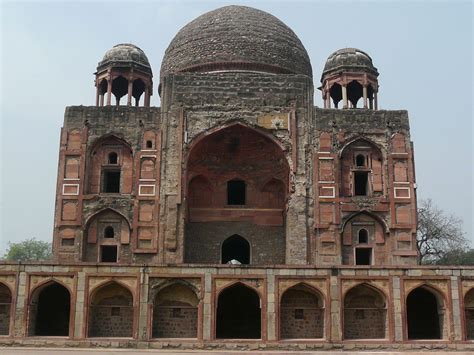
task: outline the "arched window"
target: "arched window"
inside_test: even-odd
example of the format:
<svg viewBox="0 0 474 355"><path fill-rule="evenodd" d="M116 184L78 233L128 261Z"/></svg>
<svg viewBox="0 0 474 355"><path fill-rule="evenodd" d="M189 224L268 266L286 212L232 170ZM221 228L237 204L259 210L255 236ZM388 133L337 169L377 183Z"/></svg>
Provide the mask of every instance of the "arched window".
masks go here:
<svg viewBox="0 0 474 355"><path fill-rule="evenodd" d="M89 309L88 337L132 337L133 333L133 318L134 314L133 301L133 297L130 291L124 287L116 283L110 283L101 287L92 294Z"/></svg>
<svg viewBox="0 0 474 355"><path fill-rule="evenodd" d="M146 148L150 149L153 148L153 142L151 140L147 140L146 143Z"/></svg>
<svg viewBox="0 0 474 355"><path fill-rule="evenodd" d="M157 294L154 300L153 310L152 333L152 338L197 338L198 310L199 300L194 291L189 287L180 283L175 283L160 290Z"/></svg>
<svg viewBox="0 0 474 355"><path fill-rule="evenodd" d="M473 288L465 295L464 300L465 314L466 334L466 339L470 340L474 340L474 288Z"/></svg>
<svg viewBox="0 0 474 355"><path fill-rule="evenodd" d="M117 153L113 152L111 152L110 154L109 152L108 159L108 164L114 165L118 163L118 157Z"/></svg>
<svg viewBox="0 0 474 355"><path fill-rule="evenodd" d="M225 240L222 245L222 264L230 263L234 260L242 264L250 264L250 245L247 240L242 237L238 235L233 235Z"/></svg>
<svg viewBox="0 0 474 355"><path fill-rule="evenodd" d="M409 292L406 302L407 321L408 333L408 339L442 339L442 332L443 314L439 310L441 305L439 303L436 295L425 287L419 287Z"/></svg>
<svg viewBox="0 0 474 355"><path fill-rule="evenodd" d="M280 308L280 338L285 339L302 339L323 338L324 330L324 312L322 298L318 294L308 287L302 284L298 284L285 291L281 299Z"/></svg>
<svg viewBox="0 0 474 355"><path fill-rule="evenodd" d="M0 335L8 335L9 333L10 324L11 306L12 297L9 289L5 284L0 283Z"/></svg>
<svg viewBox="0 0 474 355"><path fill-rule="evenodd" d="M104 230L104 238L114 238L114 230L112 226L107 226Z"/></svg>
<svg viewBox="0 0 474 355"><path fill-rule="evenodd" d="M344 339L375 339L386 338L387 321L386 308L386 303L385 298L381 292L365 284L361 284L350 289L344 297Z"/></svg>
<svg viewBox="0 0 474 355"><path fill-rule="evenodd" d="M368 231L365 229L363 228L359 230L358 235L358 240L359 244L367 244L369 240L368 235L369 237Z"/></svg>
<svg viewBox="0 0 474 355"><path fill-rule="evenodd" d="M365 161L365 156L362 154L358 154L356 157L356 166L359 167L364 167L366 166Z"/></svg>
<svg viewBox="0 0 474 355"><path fill-rule="evenodd" d="M70 308L70 294L67 288L56 282L53 281L36 289L32 294L29 312L29 330L28 334L31 336L69 336Z"/></svg>

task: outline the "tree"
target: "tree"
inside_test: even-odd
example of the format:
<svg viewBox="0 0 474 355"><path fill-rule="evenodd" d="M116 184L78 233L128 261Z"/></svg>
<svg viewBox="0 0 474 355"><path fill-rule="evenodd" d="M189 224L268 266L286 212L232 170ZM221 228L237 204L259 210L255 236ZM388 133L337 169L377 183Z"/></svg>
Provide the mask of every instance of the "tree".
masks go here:
<svg viewBox="0 0 474 355"><path fill-rule="evenodd" d="M16 243L9 243L9 246L4 256L4 260L14 261L18 261L22 262L27 261L33 261L50 260L52 256L51 247L51 243L46 242L38 240L31 238L24 241Z"/></svg>
<svg viewBox="0 0 474 355"><path fill-rule="evenodd" d="M456 250L450 251L444 254L435 264L442 265L474 265L474 249L462 250L461 248Z"/></svg>
<svg viewBox="0 0 474 355"><path fill-rule="evenodd" d="M420 201L418 212L417 247L419 252L419 260L420 264L435 264L443 260L449 261L453 259L447 258L450 254L454 255L456 251L469 249L469 243L462 230L462 220L452 215L448 215L436 207L430 199Z"/></svg>

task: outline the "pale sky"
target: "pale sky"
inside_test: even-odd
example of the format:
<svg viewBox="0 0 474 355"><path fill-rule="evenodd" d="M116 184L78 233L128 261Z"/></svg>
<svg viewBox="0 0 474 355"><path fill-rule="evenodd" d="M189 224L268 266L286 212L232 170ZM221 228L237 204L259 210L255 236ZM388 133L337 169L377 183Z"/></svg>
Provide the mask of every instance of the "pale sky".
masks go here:
<svg viewBox="0 0 474 355"><path fill-rule="evenodd" d="M414 142L417 181L419 198L431 198L442 209L463 219L465 233L473 242L473 115L472 98L473 76L473 45L472 30L473 6L471 1L288 1L124 1L120 2L64 1L1 1L1 101L0 152L1 156L0 197L1 204L0 255L10 241L15 242L32 237L50 242L52 236L59 139L65 107L75 105L94 105L95 94L93 73L105 52L117 43L130 42L142 48L149 58L155 77L152 105L159 106L157 91L161 61L166 48L179 29L200 14L228 4L248 5L268 12L285 22L298 35L310 55L316 88L326 59L333 51L345 47L356 47L369 53L380 74L379 106L383 109L407 109L411 120L411 137ZM322 106L320 91L315 91L315 105Z"/></svg>

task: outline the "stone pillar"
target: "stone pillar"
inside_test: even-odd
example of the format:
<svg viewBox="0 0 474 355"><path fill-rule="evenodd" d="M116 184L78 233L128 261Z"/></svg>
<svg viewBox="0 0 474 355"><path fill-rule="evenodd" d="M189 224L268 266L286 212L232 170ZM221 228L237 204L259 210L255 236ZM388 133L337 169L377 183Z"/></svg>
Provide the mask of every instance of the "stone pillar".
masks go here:
<svg viewBox="0 0 474 355"><path fill-rule="evenodd" d="M145 107L149 107L150 105L150 93L149 86L146 86L145 91L144 105Z"/></svg>
<svg viewBox="0 0 474 355"><path fill-rule="evenodd" d="M84 323L84 313L85 303L84 305L85 299L85 272L81 271L83 272L78 272L76 300L75 305L74 331L74 338L81 338L88 335L82 333L86 327Z"/></svg>
<svg viewBox="0 0 474 355"><path fill-rule="evenodd" d="M368 96L367 91L367 87L365 84L363 87L363 106L366 110L368 106L367 104L367 100Z"/></svg>
<svg viewBox="0 0 474 355"><path fill-rule="evenodd" d="M22 337L26 335L26 324L24 324L24 319L26 319L25 315L28 313L28 308L24 309L25 301L27 297L26 292L26 272L23 271L19 273L17 291L17 295L15 309L14 318L10 320L14 322L14 327L12 332L14 337Z"/></svg>
<svg viewBox="0 0 474 355"><path fill-rule="evenodd" d="M129 78L128 85L128 89L127 102L127 106L131 106L132 98L133 82L131 79L132 78Z"/></svg>
<svg viewBox="0 0 474 355"><path fill-rule="evenodd" d="M212 324L212 280L211 275L208 270L205 275L204 294L203 301L202 299L203 305L202 330L203 340L211 340L212 328L211 330Z"/></svg>
<svg viewBox="0 0 474 355"><path fill-rule="evenodd" d="M148 340L148 326L147 322L148 318L148 302L149 284L149 280L148 267L142 267L140 277L140 295L138 311L138 339L144 341ZM149 301L152 302L152 300Z"/></svg>
<svg viewBox="0 0 474 355"><path fill-rule="evenodd" d="M110 106L111 104L111 98L112 92L111 94L112 86L112 80L111 76L109 76L107 88L107 106Z"/></svg>
<svg viewBox="0 0 474 355"><path fill-rule="evenodd" d="M403 341L403 325L402 308L402 304L400 288L400 276L394 276L392 283L393 305L394 329L394 340L398 342Z"/></svg>
<svg viewBox="0 0 474 355"><path fill-rule="evenodd" d="M99 106L99 99L100 93L99 95L100 88L99 90L99 85L96 85L96 106Z"/></svg>
<svg viewBox="0 0 474 355"><path fill-rule="evenodd" d="M339 298L339 289L338 276L330 276L330 306L331 328L328 334L330 342L337 342L342 341L342 337L341 318L340 314L341 308L341 301Z"/></svg>
<svg viewBox="0 0 474 355"><path fill-rule="evenodd" d="M276 325L276 314L275 309L276 305L275 294L275 277L272 269L267 269L267 329L267 341L275 341L277 332Z"/></svg>
<svg viewBox="0 0 474 355"><path fill-rule="evenodd" d="M341 86L342 90L342 96L343 104L343 108L346 109L348 108L347 89L347 86L345 85L343 85Z"/></svg>
<svg viewBox="0 0 474 355"><path fill-rule="evenodd" d="M462 311L461 307L461 303L459 298L460 292L459 293L460 281L460 275L456 276L451 276L451 288L452 308L452 312L453 326L454 334L451 334L449 340L452 341L462 341L462 326L461 321L463 309ZM460 274L460 270L454 270L455 273Z"/></svg>

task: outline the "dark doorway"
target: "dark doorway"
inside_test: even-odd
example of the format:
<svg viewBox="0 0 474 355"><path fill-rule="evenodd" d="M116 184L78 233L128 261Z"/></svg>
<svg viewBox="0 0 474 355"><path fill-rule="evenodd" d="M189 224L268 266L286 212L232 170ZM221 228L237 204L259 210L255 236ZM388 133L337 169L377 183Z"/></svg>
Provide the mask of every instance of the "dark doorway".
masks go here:
<svg viewBox="0 0 474 355"><path fill-rule="evenodd" d="M370 248L358 248L355 250L356 256L355 254L356 260L356 265L371 265L371 259L372 249Z"/></svg>
<svg viewBox="0 0 474 355"><path fill-rule="evenodd" d="M39 295L33 296L33 301L30 307L30 335L43 336L69 336L70 294L65 287L55 282L54 282L39 291ZM31 335L31 331L35 332Z"/></svg>
<svg viewBox="0 0 474 355"><path fill-rule="evenodd" d="M368 172L354 172L354 192L356 196L364 196L368 195Z"/></svg>
<svg viewBox="0 0 474 355"><path fill-rule="evenodd" d="M261 339L261 317L260 300L258 294L253 290L241 284L237 284L228 288L221 292L218 299L217 314L216 337L222 339L222 338L233 339Z"/></svg>
<svg viewBox="0 0 474 355"><path fill-rule="evenodd" d="M225 264L232 260L236 260L242 264L250 264L250 246L247 240L242 237L238 235L233 235L225 240L222 245L222 263Z"/></svg>
<svg viewBox="0 0 474 355"><path fill-rule="evenodd" d="M244 181L240 180L233 180L227 182L227 204L230 205L245 205L246 197L246 186Z"/></svg>
<svg viewBox="0 0 474 355"><path fill-rule="evenodd" d="M431 292L424 288L420 287L410 292L407 298L407 315L408 335L408 339L441 339L440 322L438 311L438 303L435 295Z"/></svg>
<svg viewBox="0 0 474 355"><path fill-rule="evenodd" d="M104 171L103 182L103 192L108 193L119 193L120 191L120 170L106 170Z"/></svg>
<svg viewBox="0 0 474 355"><path fill-rule="evenodd" d="M104 262L117 262L117 246L101 246L101 261Z"/></svg>
<svg viewBox="0 0 474 355"><path fill-rule="evenodd" d="M10 324L11 304L12 296L11 298L11 293L8 287L0 283L0 335L8 335L9 333Z"/></svg>

